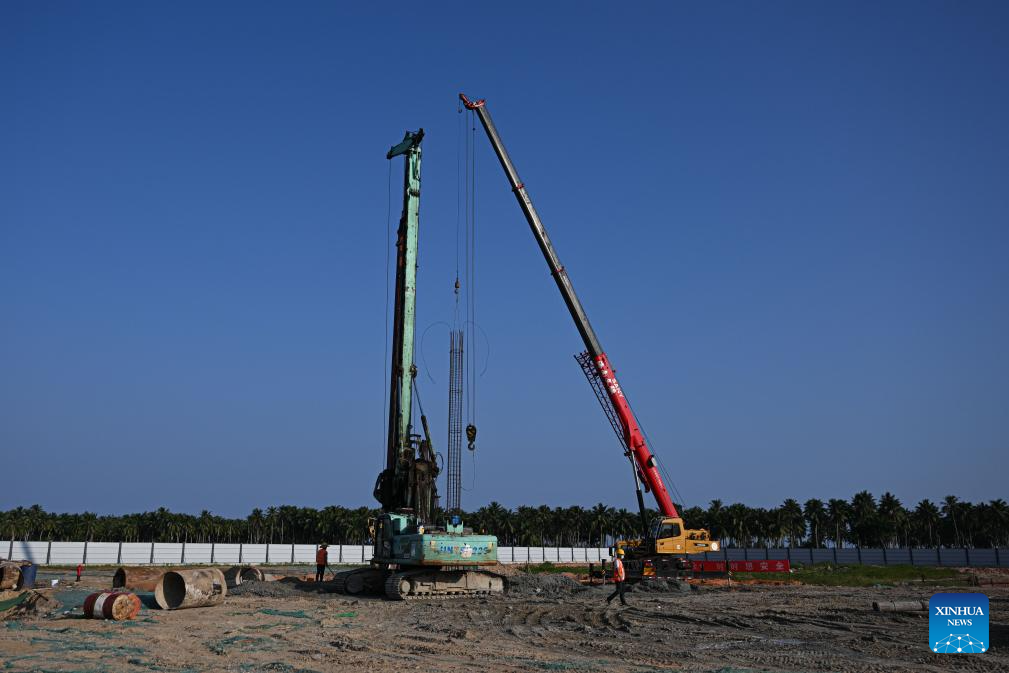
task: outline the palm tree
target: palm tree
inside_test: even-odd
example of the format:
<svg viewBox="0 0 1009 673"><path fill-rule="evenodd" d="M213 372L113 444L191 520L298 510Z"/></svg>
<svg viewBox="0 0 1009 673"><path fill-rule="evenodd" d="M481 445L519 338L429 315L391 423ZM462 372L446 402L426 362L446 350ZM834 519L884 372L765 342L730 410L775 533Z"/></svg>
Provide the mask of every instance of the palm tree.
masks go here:
<svg viewBox="0 0 1009 673"><path fill-rule="evenodd" d="M952 528L953 534L952 538L947 546L962 546L962 540L958 523L958 516L961 506L957 496L949 495L944 498L942 509L943 516Z"/></svg>
<svg viewBox="0 0 1009 673"><path fill-rule="evenodd" d="M802 508L796 500L790 498L785 500L779 511L779 519L782 533L789 538L789 547L796 547L800 545L802 540L806 534L806 523L803 514Z"/></svg>
<svg viewBox="0 0 1009 673"><path fill-rule="evenodd" d="M829 499L827 507L827 524L834 532L833 540L836 549L843 547L843 543L848 534L851 511L850 507L846 501L841 499Z"/></svg>
<svg viewBox="0 0 1009 673"><path fill-rule="evenodd" d="M878 512L875 498L867 491L861 491L852 498L851 507L851 529L856 545L860 547L870 546L881 539L879 533L880 529Z"/></svg>
<svg viewBox="0 0 1009 673"><path fill-rule="evenodd" d="M893 547L898 546L898 539L900 534L906 528L906 514L899 500L891 492L885 492L880 498L878 508L880 539L881 547Z"/></svg>
<svg viewBox="0 0 1009 673"><path fill-rule="evenodd" d="M993 547L1009 546L1009 506L1004 499L1000 498L989 502L989 544Z"/></svg>
<svg viewBox="0 0 1009 673"><path fill-rule="evenodd" d="M747 547L747 529L746 525L748 517L747 507L740 503L734 503L727 508L725 513L726 529L726 533L734 545L738 547Z"/></svg>
<svg viewBox="0 0 1009 673"><path fill-rule="evenodd" d="M590 525L590 544L600 547L604 546L606 532L610 529L614 511L612 507L608 507L602 503L598 503L589 511Z"/></svg>
<svg viewBox="0 0 1009 673"><path fill-rule="evenodd" d="M724 523L725 511L721 499L715 499L710 501L706 516L712 539L718 540L725 536L725 527Z"/></svg>
<svg viewBox="0 0 1009 673"><path fill-rule="evenodd" d="M803 515L809 530L810 536L810 546L814 548L818 548L822 547L823 538L822 533L827 517L826 509L822 501L816 498L805 501L803 508Z"/></svg>

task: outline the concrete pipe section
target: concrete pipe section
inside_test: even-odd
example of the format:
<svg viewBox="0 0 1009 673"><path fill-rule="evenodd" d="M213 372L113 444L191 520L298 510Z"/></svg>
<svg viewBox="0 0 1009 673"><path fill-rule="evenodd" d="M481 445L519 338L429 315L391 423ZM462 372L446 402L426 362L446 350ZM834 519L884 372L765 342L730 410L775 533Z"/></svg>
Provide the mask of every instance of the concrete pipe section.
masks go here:
<svg viewBox="0 0 1009 673"><path fill-rule="evenodd" d="M21 573L20 566L13 563L3 563L0 567L0 590L14 590L18 588L21 582Z"/></svg>
<svg viewBox="0 0 1009 673"><path fill-rule="evenodd" d="M874 601L872 604L873 609L878 612L909 612L928 611L928 601L913 600L911 601Z"/></svg>
<svg viewBox="0 0 1009 673"><path fill-rule="evenodd" d="M232 566L223 571L227 588L234 588L238 586L242 583L242 566Z"/></svg>
<svg viewBox="0 0 1009 673"><path fill-rule="evenodd" d="M166 572L161 578L155 590L155 600L162 609L168 610L218 605L223 602L227 593L227 583L223 574L218 568L206 568L189 570L179 569Z"/></svg>
<svg viewBox="0 0 1009 673"><path fill-rule="evenodd" d="M260 568L252 566L242 569L241 576L243 581L265 581L265 574Z"/></svg>
<svg viewBox="0 0 1009 673"><path fill-rule="evenodd" d="M223 571L228 588L233 588L240 585L246 581L266 581L266 575L260 568L253 566L233 566Z"/></svg>

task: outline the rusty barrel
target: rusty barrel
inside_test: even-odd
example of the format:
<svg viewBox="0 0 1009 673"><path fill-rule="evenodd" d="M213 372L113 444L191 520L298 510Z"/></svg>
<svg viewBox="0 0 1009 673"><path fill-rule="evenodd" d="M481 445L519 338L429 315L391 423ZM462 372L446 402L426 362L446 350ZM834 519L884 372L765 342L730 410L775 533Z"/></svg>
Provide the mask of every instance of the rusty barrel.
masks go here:
<svg viewBox="0 0 1009 673"><path fill-rule="evenodd" d="M141 608L141 601L135 594L124 592L97 592L86 597L83 607L85 617L93 619L109 619L119 621L133 619L139 612Z"/></svg>
<svg viewBox="0 0 1009 673"><path fill-rule="evenodd" d="M223 572L217 568L204 568L200 569L181 569L171 570L163 574L155 589L155 600L162 609L178 609L216 605L222 603L227 593L227 583Z"/></svg>

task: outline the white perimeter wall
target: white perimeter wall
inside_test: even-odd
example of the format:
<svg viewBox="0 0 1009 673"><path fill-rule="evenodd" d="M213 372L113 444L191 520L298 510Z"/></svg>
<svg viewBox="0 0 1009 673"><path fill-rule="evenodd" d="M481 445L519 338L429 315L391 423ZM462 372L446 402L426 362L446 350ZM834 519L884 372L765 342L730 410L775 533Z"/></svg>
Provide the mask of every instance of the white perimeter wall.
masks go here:
<svg viewBox="0 0 1009 673"><path fill-rule="evenodd" d="M314 564L316 545L174 543L30 542L0 540L0 559L29 560L40 565L101 565L268 564ZM1009 549L871 549L843 548L839 549L775 548L731 549L703 554L704 560L788 560L794 564L828 563L850 565L883 565L906 564L925 566L977 567L1009 567ZM603 548L498 547L498 558L501 563L536 564L546 561L558 563L596 563L609 558L609 549ZM330 545L329 558L332 565L364 563L371 559L371 546L351 545Z"/></svg>
<svg viewBox="0 0 1009 673"><path fill-rule="evenodd" d="M264 544L198 543L33 542L0 540L0 559L28 560L40 565L123 565L248 564L314 564L317 545ZM594 563L609 558L609 550L604 548L507 547L498 547L498 558L501 563L541 563L545 561L556 562ZM371 545L330 545L329 558L331 564L357 564L367 562L372 556Z"/></svg>

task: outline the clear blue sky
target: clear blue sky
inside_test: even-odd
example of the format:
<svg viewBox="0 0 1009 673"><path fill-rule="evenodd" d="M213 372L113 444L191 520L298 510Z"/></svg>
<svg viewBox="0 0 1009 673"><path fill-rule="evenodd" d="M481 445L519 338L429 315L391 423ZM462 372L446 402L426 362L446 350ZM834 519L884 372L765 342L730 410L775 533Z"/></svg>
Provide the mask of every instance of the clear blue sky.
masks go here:
<svg viewBox="0 0 1009 673"><path fill-rule="evenodd" d="M893 491L907 503L952 494L974 500L1009 496L1009 6L1001 2L421 4L154 2L10 2L0 4L0 449L3 463L0 508L39 503L48 509L126 512L159 507L234 515L269 504L368 504L383 452L383 377L388 149L407 129L426 128L418 327L452 319L457 181L458 90L485 98L637 412L689 505L716 499L768 506L788 497L850 497L855 490ZM478 319L490 342L488 368L479 382L479 438L475 477L467 456L464 504L634 504L627 466L573 359L582 346L483 135L477 137ZM422 377L422 397L444 450L447 334L435 325L422 345L435 382Z"/></svg>

